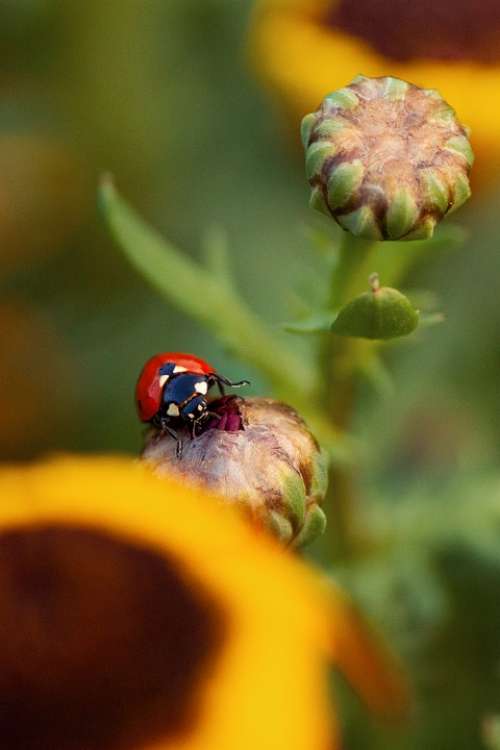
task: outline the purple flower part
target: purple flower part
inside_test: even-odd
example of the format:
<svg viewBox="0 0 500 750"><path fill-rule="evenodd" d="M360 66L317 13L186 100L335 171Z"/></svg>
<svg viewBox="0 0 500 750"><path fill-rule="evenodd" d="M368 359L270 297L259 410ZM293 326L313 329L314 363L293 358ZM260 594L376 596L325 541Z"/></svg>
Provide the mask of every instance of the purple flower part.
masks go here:
<svg viewBox="0 0 500 750"><path fill-rule="evenodd" d="M225 412L221 415L220 419L216 425L215 424L216 429L222 430L226 430L226 427L228 418L228 414Z"/></svg>
<svg viewBox="0 0 500 750"><path fill-rule="evenodd" d="M231 413L226 415L225 428L226 431L233 432L243 429L241 414L237 413Z"/></svg>
<svg viewBox="0 0 500 750"><path fill-rule="evenodd" d="M233 395L227 395L210 403L210 411L218 416L206 421L201 434L207 430L211 429L215 429L232 432L243 429L243 422L240 411L240 407L243 402L241 397Z"/></svg>

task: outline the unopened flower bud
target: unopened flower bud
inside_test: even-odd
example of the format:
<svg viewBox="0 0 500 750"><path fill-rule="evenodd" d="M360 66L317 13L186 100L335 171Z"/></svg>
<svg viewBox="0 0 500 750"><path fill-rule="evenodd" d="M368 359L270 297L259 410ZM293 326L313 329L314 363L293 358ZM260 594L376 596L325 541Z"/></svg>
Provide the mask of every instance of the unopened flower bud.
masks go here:
<svg viewBox="0 0 500 750"><path fill-rule="evenodd" d="M192 439L187 429L178 433L183 446L180 455L172 436L153 430L147 436L142 458L152 466L156 474L176 476L214 491L231 503L238 504L259 525L269 530L284 543L294 546L303 546L325 530L326 519L321 506L326 490L327 476L325 456L302 419L291 407L271 399L259 398L242 399L233 396L211 403L210 410L217 414L200 435Z"/></svg>
<svg viewBox="0 0 500 750"><path fill-rule="evenodd" d="M332 331L337 335L374 339L390 339L408 335L416 329L419 321L419 314L407 297L397 290L389 287L381 287L378 274L374 273L370 276L371 291L361 294L345 305L340 311L332 326Z"/></svg>
<svg viewBox="0 0 500 750"><path fill-rule="evenodd" d="M317 112L305 116L302 123L302 137L306 154L306 173L312 189L311 206L331 216L345 229L358 236L376 240L420 239L432 236L435 226L443 217L463 204L470 195L469 177L473 156L466 129L457 120L454 111L435 90L422 88L393 77L370 78L359 76L347 86L326 96Z"/></svg>

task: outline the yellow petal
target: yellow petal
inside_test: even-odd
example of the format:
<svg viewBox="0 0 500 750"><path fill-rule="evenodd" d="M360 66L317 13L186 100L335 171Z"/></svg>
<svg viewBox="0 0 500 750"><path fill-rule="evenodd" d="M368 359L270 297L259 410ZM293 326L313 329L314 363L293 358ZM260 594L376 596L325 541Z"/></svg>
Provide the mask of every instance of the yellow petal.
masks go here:
<svg viewBox="0 0 500 750"><path fill-rule="evenodd" d="M191 750L255 750L323 750L331 740L331 725L324 681L328 613L315 577L302 565L263 536L259 536L229 510L223 510L208 496L172 481L155 479L143 467L122 459L67 458L28 468L3 469L0 473L0 551L10 529L28 533L34 529L83 530L98 533L109 539L177 561L194 594L193 582L198 582L202 595L211 597L227 622L223 642L200 681L196 716L188 731L174 737L160 734L151 745L138 740L131 748ZM43 599L44 589L36 585L36 579L19 606L31 606L32 596ZM69 559L71 569L78 579L81 561ZM72 654L66 654L70 665L66 677L71 685ZM37 617L32 618L22 627L36 628ZM127 624L116 622L118 635ZM95 575L83 566L81 576ZM0 598L6 595L5 586L0 585Z"/></svg>

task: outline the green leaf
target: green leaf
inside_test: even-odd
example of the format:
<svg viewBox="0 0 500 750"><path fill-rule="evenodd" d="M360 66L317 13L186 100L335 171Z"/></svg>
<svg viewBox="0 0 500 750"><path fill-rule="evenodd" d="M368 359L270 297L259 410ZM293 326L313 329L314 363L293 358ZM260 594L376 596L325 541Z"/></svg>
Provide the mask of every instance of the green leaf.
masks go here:
<svg viewBox="0 0 500 750"><path fill-rule="evenodd" d="M206 230L202 240L202 249L204 253L207 268L217 279L231 287L232 279L230 270L228 237L224 228L218 225L213 225Z"/></svg>
<svg viewBox="0 0 500 750"><path fill-rule="evenodd" d="M446 319L444 314L440 312L436 312L432 313L421 313L419 320L419 328L423 329L433 327L442 324Z"/></svg>
<svg viewBox="0 0 500 750"><path fill-rule="evenodd" d="M202 266L184 254L143 221L116 191L111 178L103 179L100 191L100 200L105 219L128 261L172 304L206 326L224 345L241 359L251 364L263 373L272 383L280 397L308 402L308 392L314 386L315 373L307 361L297 356L282 343L248 307L225 277Z"/></svg>
<svg viewBox="0 0 500 750"><path fill-rule="evenodd" d="M312 314L300 320L289 322L282 324L283 329L290 333L301 334L312 334L326 332L330 331L333 323L336 317L337 313L332 311L323 311Z"/></svg>
<svg viewBox="0 0 500 750"><path fill-rule="evenodd" d="M444 314L440 309L440 302L439 297L435 292L428 290L415 290L405 290L405 293L414 307L420 311L419 320L419 330L436 326L444 322L446 318Z"/></svg>
<svg viewBox="0 0 500 750"><path fill-rule="evenodd" d="M438 311L441 305L441 302L438 294L434 291L426 289L410 288L411 289L405 288L403 291L413 305L422 312L433 313Z"/></svg>

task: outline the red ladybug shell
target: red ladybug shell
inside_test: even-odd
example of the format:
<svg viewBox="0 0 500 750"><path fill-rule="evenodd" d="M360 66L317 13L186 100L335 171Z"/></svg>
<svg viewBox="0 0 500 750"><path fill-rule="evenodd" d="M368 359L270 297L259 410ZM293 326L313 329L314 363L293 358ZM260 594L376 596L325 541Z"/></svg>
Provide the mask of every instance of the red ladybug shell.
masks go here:
<svg viewBox="0 0 500 750"><path fill-rule="evenodd" d="M142 370L136 385L136 399L139 416L142 421L147 422L151 420L159 410L161 403L161 391L159 370L165 363L173 363L189 372L204 375L214 374L215 370L212 366L202 359L188 353L172 352L156 354L146 362Z"/></svg>

